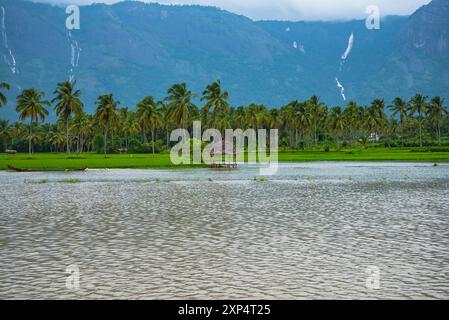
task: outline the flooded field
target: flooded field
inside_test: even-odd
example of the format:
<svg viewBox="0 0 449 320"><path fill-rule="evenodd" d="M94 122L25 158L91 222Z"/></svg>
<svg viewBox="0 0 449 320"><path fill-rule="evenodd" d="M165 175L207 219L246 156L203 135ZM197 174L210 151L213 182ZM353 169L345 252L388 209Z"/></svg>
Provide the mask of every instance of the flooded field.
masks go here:
<svg viewBox="0 0 449 320"><path fill-rule="evenodd" d="M281 164L279 173L266 179L259 176L257 166L242 166L234 171L214 171L207 169L183 170L92 170L76 173L22 173L0 172L0 298L62 299L66 298L195 299L199 298L219 299L332 299L411 298L436 299L449 298L449 165L405 163L322 163ZM68 270L79 270L79 288L71 286ZM373 270L379 285L378 289L370 286Z"/></svg>

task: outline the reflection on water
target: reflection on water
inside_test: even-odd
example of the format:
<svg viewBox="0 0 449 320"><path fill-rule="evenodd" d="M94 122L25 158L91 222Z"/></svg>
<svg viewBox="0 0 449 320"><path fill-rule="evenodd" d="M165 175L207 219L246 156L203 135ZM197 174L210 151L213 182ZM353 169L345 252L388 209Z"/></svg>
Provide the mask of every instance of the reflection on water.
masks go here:
<svg viewBox="0 0 449 320"><path fill-rule="evenodd" d="M349 298L449 298L449 166L441 165L402 163L307 163L303 164L283 164L278 174L263 182L254 180L258 173L258 167L245 166L235 171L213 171L206 169L170 171L138 170L95 170L82 173L18 173L0 172L0 298L123 298L142 299L165 298L252 298L256 299ZM80 289L74 292L66 288L66 267L76 264L80 270ZM371 265L380 268L380 290L366 288L367 270Z"/></svg>

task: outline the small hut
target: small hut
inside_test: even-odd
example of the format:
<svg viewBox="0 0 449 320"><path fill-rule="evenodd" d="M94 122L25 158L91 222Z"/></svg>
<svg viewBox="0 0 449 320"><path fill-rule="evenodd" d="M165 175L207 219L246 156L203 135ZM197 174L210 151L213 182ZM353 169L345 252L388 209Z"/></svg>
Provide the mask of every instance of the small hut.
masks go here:
<svg viewBox="0 0 449 320"><path fill-rule="evenodd" d="M211 155L212 157L219 156L221 160L217 161L214 160L210 167L216 169L224 168L227 169L232 169L237 167L236 156L237 154L236 149L233 143L225 140L223 140L216 143L212 146L212 150ZM226 161L229 156L233 156L231 161Z"/></svg>

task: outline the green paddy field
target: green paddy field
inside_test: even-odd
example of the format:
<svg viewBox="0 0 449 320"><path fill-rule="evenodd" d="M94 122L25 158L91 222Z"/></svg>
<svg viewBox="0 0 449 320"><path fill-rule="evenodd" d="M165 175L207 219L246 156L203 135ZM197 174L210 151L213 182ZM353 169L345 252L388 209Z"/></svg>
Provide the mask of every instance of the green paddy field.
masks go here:
<svg viewBox="0 0 449 320"><path fill-rule="evenodd" d="M65 153L34 153L31 158L27 153L21 153L14 155L0 154L0 170L7 170L9 165L19 168L41 170L66 170L84 168L96 169L107 168L164 169L187 168L192 168L202 166L200 165L185 165L177 166L172 164L168 153L152 155L153 154L112 154L105 157L104 155L95 153L85 153L79 154L73 153L69 155ZM432 162L436 163L445 162L449 162L449 152L433 152L418 148L371 148L361 150L351 149L339 151L324 152L322 151L305 151L283 152L279 153L279 162L299 162L322 161L396 161L419 162Z"/></svg>

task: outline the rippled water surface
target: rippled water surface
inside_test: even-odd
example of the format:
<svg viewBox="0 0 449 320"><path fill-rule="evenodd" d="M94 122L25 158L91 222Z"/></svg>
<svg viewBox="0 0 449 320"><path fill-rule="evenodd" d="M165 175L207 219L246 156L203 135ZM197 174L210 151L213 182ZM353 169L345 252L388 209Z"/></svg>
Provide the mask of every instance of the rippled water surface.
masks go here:
<svg viewBox="0 0 449 320"><path fill-rule="evenodd" d="M257 167L245 166L233 171L214 171L206 169L167 171L143 170L93 170L81 173L20 173L0 172L0 298L129 298L133 299L176 298L252 298L256 299L349 298L449 298L449 165L402 163L305 163L282 165L278 174L260 182ZM79 291L66 288L67 266L78 266L80 273ZM380 289L366 287L369 270L380 270Z"/></svg>

